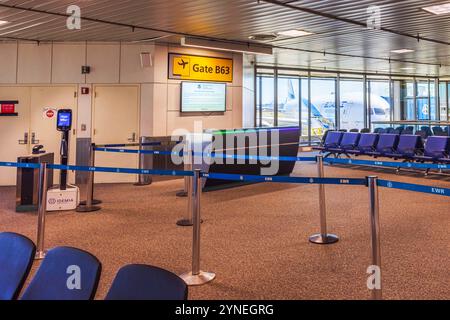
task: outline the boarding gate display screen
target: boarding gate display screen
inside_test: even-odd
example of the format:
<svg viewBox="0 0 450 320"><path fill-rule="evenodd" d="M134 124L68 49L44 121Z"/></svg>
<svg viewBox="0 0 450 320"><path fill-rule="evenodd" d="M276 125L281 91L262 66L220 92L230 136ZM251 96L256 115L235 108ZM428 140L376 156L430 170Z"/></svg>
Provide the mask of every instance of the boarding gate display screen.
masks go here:
<svg viewBox="0 0 450 320"><path fill-rule="evenodd" d="M226 83L212 83L190 82L183 82L181 91L181 112L225 112L226 108Z"/></svg>

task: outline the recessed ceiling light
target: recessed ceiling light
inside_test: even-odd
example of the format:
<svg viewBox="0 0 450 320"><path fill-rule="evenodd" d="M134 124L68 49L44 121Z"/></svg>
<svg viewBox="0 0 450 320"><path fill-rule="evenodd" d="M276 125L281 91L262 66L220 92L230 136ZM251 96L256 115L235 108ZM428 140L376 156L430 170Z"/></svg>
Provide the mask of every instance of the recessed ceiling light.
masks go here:
<svg viewBox="0 0 450 320"><path fill-rule="evenodd" d="M294 29L293 30L289 30L278 32L277 34L282 36L291 37L299 37L314 34L311 32L306 31L302 30Z"/></svg>
<svg viewBox="0 0 450 320"><path fill-rule="evenodd" d="M4 20L0 20L0 26L6 24L10 22Z"/></svg>
<svg viewBox="0 0 450 320"><path fill-rule="evenodd" d="M402 54L414 52L414 50L410 49L408 49L404 48L406 49L401 49L391 50L392 53Z"/></svg>
<svg viewBox="0 0 450 320"><path fill-rule="evenodd" d="M415 70L415 68L413 67L404 67L399 69L403 70Z"/></svg>
<svg viewBox="0 0 450 320"><path fill-rule="evenodd" d="M324 59L314 59L316 60L312 60L309 62L314 63L324 63L328 61Z"/></svg>
<svg viewBox="0 0 450 320"><path fill-rule="evenodd" d="M432 6L424 7L422 9L433 14L438 15L446 14L450 13L450 3L445 3L447 4L436 5Z"/></svg>

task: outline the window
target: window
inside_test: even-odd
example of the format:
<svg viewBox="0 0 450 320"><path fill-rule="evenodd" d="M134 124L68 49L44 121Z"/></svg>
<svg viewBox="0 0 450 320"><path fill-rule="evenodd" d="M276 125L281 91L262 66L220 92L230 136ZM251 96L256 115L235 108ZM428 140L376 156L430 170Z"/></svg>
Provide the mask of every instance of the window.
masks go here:
<svg viewBox="0 0 450 320"><path fill-rule="evenodd" d="M349 130L354 129L362 129L365 127L365 123L364 118L365 114L364 107L365 109L364 96L364 82L361 80L340 80L340 128Z"/></svg>
<svg viewBox="0 0 450 320"><path fill-rule="evenodd" d="M417 109L417 115L416 119L419 120L430 120L430 113L429 92L429 83L430 82L421 80L417 82L417 93L416 97Z"/></svg>
<svg viewBox="0 0 450 320"><path fill-rule="evenodd" d="M400 93L401 111L401 119L404 120L415 120L414 86L414 82L412 81L401 81L400 85L401 87Z"/></svg>
<svg viewBox="0 0 450 320"><path fill-rule="evenodd" d="M336 129L336 104L335 102L336 98L335 91L336 83L335 79L325 79L311 78L311 126L310 130L311 134L311 141L314 142L320 141L325 131L332 129Z"/></svg>
<svg viewBox="0 0 450 320"><path fill-rule="evenodd" d="M391 121L391 101L390 88L389 81L381 81L369 80L369 94L368 101L370 108L368 117L371 123L378 121ZM377 125L372 125L372 128L376 126Z"/></svg>
<svg viewBox="0 0 450 320"><path fill-rule="evenodd" d="M274 115L275 115L274 92L274 76L267 76L258 76L257 83L257 123L259 127L271 127L275 126L275 120Z"/></svg>
<svg viewBox="0 0 450 320"><path fill-rule="evenodd" d="M440 82L439 85L439 102L440 116L440 120L443 121L447 121L448 117L447 110L447 105L448 101L447 94L447 83L445 82Z"/></svg>
<svg viewBox="0 0 450 320"><path fill-rule="evenodd" d="M277 126L283 127L288 126L299 126L300 115L300 111L299 107L300 103L300 96L299 92L300 80L299 78L283 77L280 76L278 79L278 113Z"/></svg>

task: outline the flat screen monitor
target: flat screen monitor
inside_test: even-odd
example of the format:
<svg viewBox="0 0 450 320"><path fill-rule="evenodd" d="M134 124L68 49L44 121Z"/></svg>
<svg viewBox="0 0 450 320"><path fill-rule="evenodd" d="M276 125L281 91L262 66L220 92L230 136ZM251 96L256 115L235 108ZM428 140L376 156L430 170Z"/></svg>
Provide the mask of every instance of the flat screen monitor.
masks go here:
<svg viewBox="0 0 450 320"><path fill-rule="evenodd" d="M72 111L68 109L64 110L59 110L57 116L57 127L58 131L67 131L71 130L72 122Z"/></svg>
<svg viewBox="0 0 450 320"><path fill-rule="evenodd" d="M226 84L224 83L191 82L182 82L181 89L181 112L222 112L226 112Z"/></svg>

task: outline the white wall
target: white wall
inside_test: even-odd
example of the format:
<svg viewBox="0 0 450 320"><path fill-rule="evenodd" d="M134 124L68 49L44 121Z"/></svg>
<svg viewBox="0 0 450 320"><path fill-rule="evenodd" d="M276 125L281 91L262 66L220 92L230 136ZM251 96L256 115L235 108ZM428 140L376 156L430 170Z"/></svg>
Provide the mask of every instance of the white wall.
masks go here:
<svg viewBox="0 0 450 320"><path fill-rule="evenodd" d="M39 43L5 43L0 43L0 85L78 84L80 89L82 84L87 84L92 89L91 84L140 84L140 115L141 135L170 135L173 129L180 128L192 130L194 120L202 120L204 128L240 128L243 124L243 54L218 52L167 45L116 43ZM182 116L179 111L180 101L180 81L168 79L168 52L203 55L217 57L234 58L234 82L227 85L227 111L222 115L200 117L196 116ZM78 137L90 137L90 128L92 97L79 94ZM152 54L153 60L153 66L148 68L141 68L140 57L140 52L148 52ZM81 65L90 65L91 73L87 75L81 75ZM89 129L83 132L80 128L84 124ZM245 108L253 110L253 103Z"/></svg>

